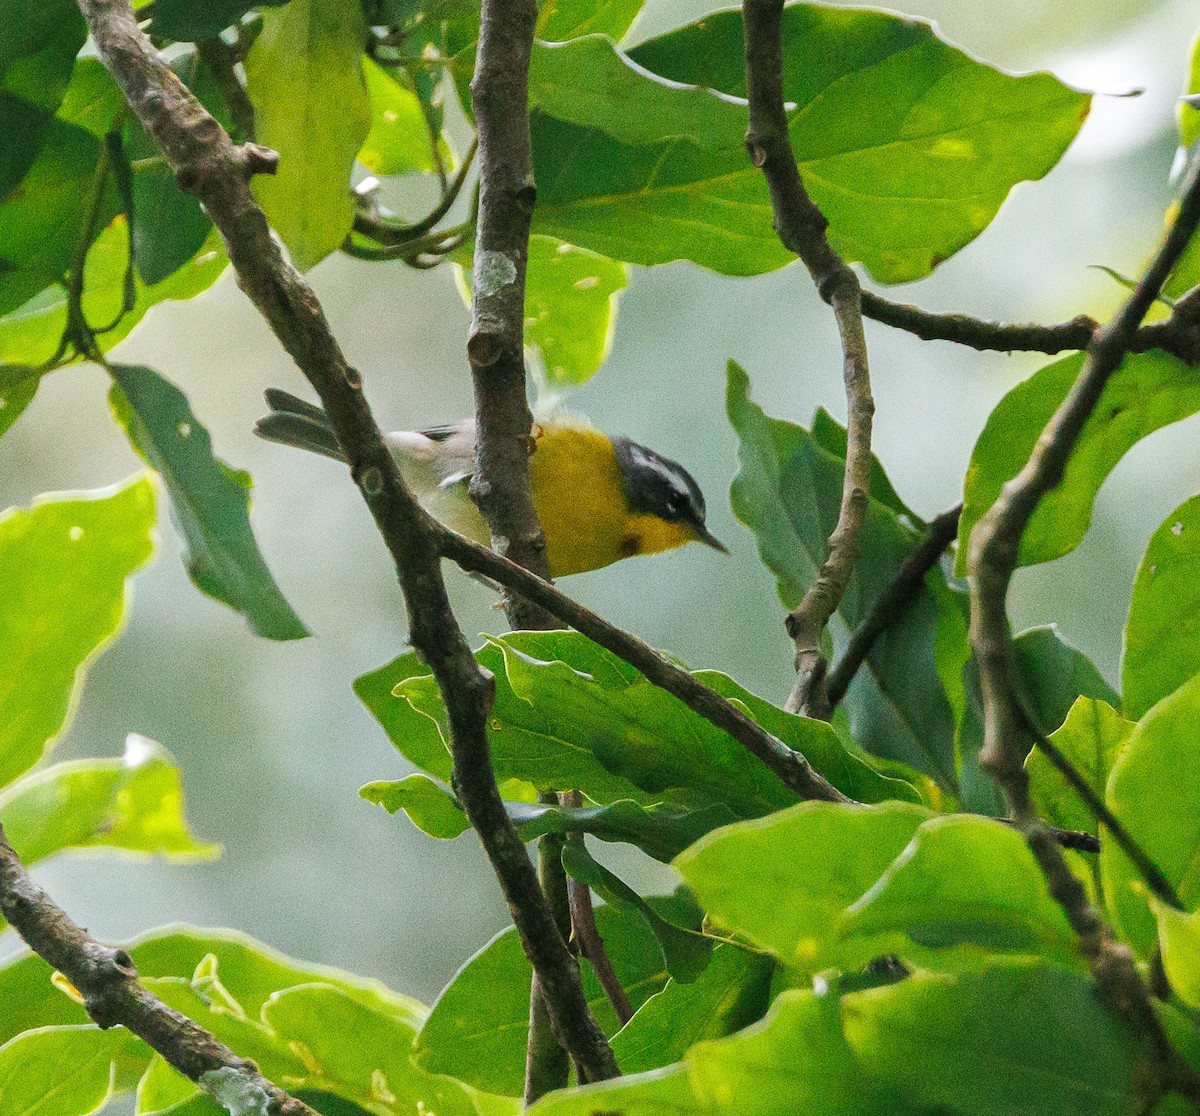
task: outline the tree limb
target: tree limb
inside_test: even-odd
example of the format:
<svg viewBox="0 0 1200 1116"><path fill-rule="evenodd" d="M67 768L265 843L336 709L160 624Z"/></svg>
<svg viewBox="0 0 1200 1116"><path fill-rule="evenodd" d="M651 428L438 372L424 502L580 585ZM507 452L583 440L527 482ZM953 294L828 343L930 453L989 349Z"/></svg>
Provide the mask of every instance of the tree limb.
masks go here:
<svg viewBox="0 0 1200 1116"><path fill-rule="evenodd" d="M493 548L548 581L549 569L545 540L535 509L528 477L533 422L525 391L524 331L525 283L529 236L535 196L528 108L528 76L537 11L535 0L483 0L476 64L471 89L479 142L479 220L472 281L472 318L467 350L474 384L477 444L471 494L490 526ZM553 618L529 602L506 596L505 610L513 629L544 629L556 626Z"/></svg>
<svg viewBox="0 0 1200 1116"><path fill-rule="evenodd" d="M1014 823L1024 834L1047 879L1050 892L1060 904L1078 937L1103 998L1151 1043L1162 1076L1194 1102L1200 1100L1200 1078L1184 1064L1167 1039L1129 949L1117 941L1045 829L1032 803L1024 761L1030 737L1019 698L1015 657L1006 610L1007 592L1017 561L1021 537L1042 496L1060 482L1071 453L1108 380L1123 361L1138 326L1200 224L1200 178L1194 163L1186 180L1176 218L1148 269L1113 319L1095 333L1077 380L1043 431L1027 463L974 528L969 547L972 602L971 643L978 662L983 688L985 741L979 760L1004 791Z"/></svg>
<svg viewBox="0 0 1200 1116"><path fill-rule="evenodd" d="M1002 323L983 320L959 313L933 313L912 305L897 303L872 292L862 291L862 310L865 317L910 333L924 340L944 340L982 351L1059 353L1087 349L1100 325L1088 315L1079 315L1069 321L1051 325ZM1169 319L1140 326L1131 336L1128 351L1138 353L1158 349L1168 352L1191 365L1200 364L1200 325L1192 314L1180 313L1180 305L1187 296L1182 295Z"/></svg>
<svg viewBox="0 0 1200 1116"><path fill-rule="evenodd" d="M169 1007L140 984L135 966L127 951L103 946L72 920L29 875L7 840L0 824L0 913L35 953L64 975L81 997L89 1016L104 1030L120 1024L143 1040L173 1067L218 1100L236 1095L254 1099L273 1116L317 1116L315 1111L263 1077L251 1061L243 1059L187 1017Z"/></svg>
<svg viewBox="0 0 1200 1116"><path fill-rule="evenodd" d="M849 583L857 556L858 542L866 517L871 469L870 437L874 410L862 313L861 289L857 276L828 243L825 219L807 193L800 176L788 132L783 93L781 27L783 0L744 0L744 12L749 120L746 144L752 163L764 172L772 201L775 228L783 245L801 258L823 298L833 309L842 342L844 379L847 398L847 453L839 518L828 544L828 554L816 578L787 618L787 629L795 644L797 675L786 708L826 719L829 709L824 683L826 664L821 650L822 636Z"/></svg>
<svg viewBox="0 0 1200 1116"><path fill-rule="evenodd" d="M141 122L163 149L181 187L197 197L222 233L240 284L318 393L357 484L394 561L407 608L413 645L433 672L446 703L456 772L455 787L499 878L526 951L536 971L560 1040L598 1079L617 1073L612 1053L588 1009L577 967L559 933L523 844L504 811L490 763L487 723L495 681L478 667L451 609L439 566L438 527L407 490L363 396L359 373L348 365L309 286L284 259L248 186L249 175L273 168L278 157L255 144L238 147L186 89L139 29L128 0L79 0L97 49Z"/></svg>
<svg viewBox="0 0 1200 1116"><path fill-rule="evenodd" d="M793 750L728 701L666 656L637 637L608 622L525 569L466 538L442 527L441 553L468 572L480 574L521 594L637 669L652 683L667 691L712 724L726 732L760 760L802 798L847 803L852 801L816 772L801 753Z"/></svg>

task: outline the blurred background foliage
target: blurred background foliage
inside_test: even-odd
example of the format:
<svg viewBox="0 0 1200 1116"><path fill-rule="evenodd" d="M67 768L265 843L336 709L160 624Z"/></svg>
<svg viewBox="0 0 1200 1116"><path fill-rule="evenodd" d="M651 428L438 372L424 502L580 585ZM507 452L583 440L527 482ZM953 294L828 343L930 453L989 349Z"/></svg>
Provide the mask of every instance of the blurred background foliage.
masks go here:
<svg viewBox="0 0 1200 1116"><path fill-rule="evenodd" d="M78 855L40 867L37 875L80 921L102 939L119 939L172 920L238 927L295 956L342 966L430 1001L463 960L508 922L499 891L473 836L437 843L356 796L363 782L404 775L405 765L351 691L351 680L402 651L407 630L389 561L343 469L257 440L250 432L268 385L298 390L301 378L228 275L197 300L159 305L116 352L117 359L153 365L186 391L221 456L255 477L253 524L272 571L315 638L284 644L256 639L240 616L197 593L186 578L163 504L160 558L137 578L127 630L90 671L76 721L56 758L119 754L127 732L143 733L170 748L183 770L191 820L201 837L224 843L221 860L188 866L147 863L119 867ZM729 279L678 263L631 272L610 357L597 377L566 401L608 432L628 434L687 464L708 494L711 527L734 551L728 560L698 546L572 578L563 586L586 604L696 667L718 667L774 702L788 693L791 653L771 579L727 505L737 441L724 416L725 360L740 361L767 413L806 424L819 404L843 416L839 349L832 319L798 265L754 279ZM1176 142L1173 103L1182 87L1196 12L1185 0L1015 0L1000 11L988 0L928 0L897 5L908 14L937 19L945 37L989 62L1015 70L1052 69L1068 82L1102 92L1078 142L1046 180L1018 187L991 228L926 281L888 292L900 299L996 319L1056 321L1082 311L1104 317L1123 292L1091 263L1134 274L1155 244ZM464 346L468 317L448 265L429 274L337 255L309 275L384 427L413 428L458 418L472 409ZM1018 572L1011 606L1018 628L1052 621L1116 681L1124 613L1139 556L1152 529L1195 487L1200 461L1195 417L1138 444L1103 487L1088 539L1066 559ZM877 407L875 449L904 498L925 517L956 503L971 448L991 408L1012 385L1046 361L1030 355L981 354L868 325ZM0 449L0 505L26 504L39 492L110 485L141 467L107 410L105 374L78 366L49 376ZM493 593L453 573L453 596L466 632L503 630ZM704 14L702 3L651 0L626 42L632 43ZM632 883L671 885L670 872L631 853L619 865Z"/></svg>

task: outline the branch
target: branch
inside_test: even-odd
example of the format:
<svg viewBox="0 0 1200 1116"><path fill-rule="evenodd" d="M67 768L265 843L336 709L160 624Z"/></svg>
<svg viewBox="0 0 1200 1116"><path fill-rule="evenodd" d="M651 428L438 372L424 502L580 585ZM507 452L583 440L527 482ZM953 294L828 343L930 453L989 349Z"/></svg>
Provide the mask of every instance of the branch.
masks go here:
<svg viewBox="0 0 1200 1116"><path fill-rule="evenodd" d="M836 789L808 763L805 757L762 728L755 721L670 659L630 633L620 629L513 562L448 529L442 528L441 553L468 572L479 574L517 592L639 670L653 684L669 692L716 727L723 730L777 774L782 781L804 799L849 803L853 801Z"/></svg>
<svg viewBox="0 0 1200 1116"><path fill-rule="evenodd" d="M1062 907L1076 933L1104 999L1150 1041L1163 1078L1194 1102L1200 1101L1200 1081L1170 1045L1129 949L1117 942L1044 827L1032 803L1024 765L1029 730L1020 704L1015 658L1006 609L1007 592L1016 565L1021 537L1042 496L1060 481L1076 441L1111 375L1120 365L1143 318L1200 224L1200 178L1194 164L1186 180L1175 221L1151 264L1113 320L1095 333L1079 376L1042 433L1025 467L1004 489L972 533L969 550L972 600L971 641L983 683L985 738L980 762L1003 789L1015 824L1025 836L1046 877L1050 892Z"/></svg>
<svg viewBox="0 0 1200 1116"><path fill-rule="evenodd" d="M825 661L821 651L822 636L849 583L857 556L858 540L866 519L871 467L870 438L874 410L862 318L861 289L856 275L829 245L825 232L827 221L809 197L800 176L788 133L782 82L781 27L783 0L744 0L749 121L746 144L752 163L763 170L772 200L775 228L783 245L801 258L823 298L833 307L843 348L843 371L848 405L846 466L838 522L830 537L827 558L798 606L787 617L787 627L796 647L797 678L786 708L824 718L829 714L824 685Z"/></svg>
<svg viewBox="0 0 1200 1116"><path fill-rule="evenodd" d="M1088 315L1079 315L1069 321L1051 325L998 323L956 313L933 313L911 305L897 303L865 290L862 295L863 316L910 333L924 340L945 340L982 351L1037 352L1053 355L1065 351L1075 351L1087 349L1100 325ZM1191 365L1200 364L1200 321L1178 310L1181 298L1169 319L1141 326L1131 337L1128 351L1138 353L1156 349L1167 351Z"/></svg>
<svg viewBox="0 0 1200 1116"><path fill-rule="evenodd" d="M258 1102L255 1111L269 1111L273 1116L318 1116L311 1108L262 1077L252 1061L241 1058L192 1021L162 1002L140 984L134 964L127 951L105 947L88 935L31 879L0 828L0 911L29 947L51 966L62 973L81 996L89 1016L103 1030L120 1024L144 1041L176 1069L223 1104L225 1098L240 1097Z"/></svg>
<svg viewBox="0 0 1200 1116"><path fill-rule="evenodd" d="M483 0L479 43L471 91L479 142L479 221L472 281L472 319L467 349L472 373L476 411L476 465L470 492L490 526L493 548L546 580L550 575L545 539L535 509L529 481L529 461L533 421L526 396L524 350L525 279L530 228L535 198L528 106L528 76L537 11L535 0ZM506 597L504 608L514 629L543 629L556 626L550 615L518 598Z"/></svg>
<svg viewBox="0 0 1200 1116"><path fill-rule="evenodd" d="M908 556L877 598L851 636L841 660L829 674L826 684L826 695L831 710L840 703L849 685L866 658L879 635L898 619L907 604L923 585L926 572L933 567L956 536L962 508L961 504L931 521L925 537Z"/></svg>
<svg viewBox="0 0 1200 1116"><path fill-rule="evenodd" d="M249 175L273 165L270 153L253 145L238 148L180 82L139 29L128 0L79 0L98 51L142 123L163 149L181 187L196 196L224 236L238 280L321 398L355 481L394 560L409 617L412 643L433 672L446 704L456 771L455 787L499 878L526 951L536 970L560 1040L596 1078L614 1076L617 1067L602 1033L590 1015L577 968L559 933L523 844L504 811L490 764L487 724L495 681L479 668L451 610L439 564L439 528L407 490L363 396L360 375L346 363L310 287L282 255L248 186Z"/></svg>

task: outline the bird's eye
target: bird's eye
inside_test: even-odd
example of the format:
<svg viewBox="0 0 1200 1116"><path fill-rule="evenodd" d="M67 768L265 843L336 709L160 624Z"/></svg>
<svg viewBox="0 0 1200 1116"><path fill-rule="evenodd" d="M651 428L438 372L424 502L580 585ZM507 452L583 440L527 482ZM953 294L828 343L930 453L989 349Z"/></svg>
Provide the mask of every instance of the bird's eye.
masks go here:
<svg viewBox="0 0 1200 1116"><path fill-rule="evenodd" d="M672 491L668 493L666 500L667 509L673 515L678 515L682 513L684 506L684 498L682 494L677 491Z"/></svg>

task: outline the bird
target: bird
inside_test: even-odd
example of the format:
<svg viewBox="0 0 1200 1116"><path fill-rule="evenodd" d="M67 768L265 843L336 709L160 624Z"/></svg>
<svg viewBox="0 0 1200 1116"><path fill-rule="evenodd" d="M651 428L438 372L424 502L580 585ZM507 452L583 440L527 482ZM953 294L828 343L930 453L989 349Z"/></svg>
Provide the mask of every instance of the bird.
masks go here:
<svg viewBox="0 0 1200 1116"><path fill-rule="evenodd" d="M559 410L538 416L531 431L530 480L535 507L545 536L551 578L599 569L626 558L665 551L697 540L727 555L729 550L707 529L705 500L697 482L682 465L626 437L606 435L580 416ZM490 545L490 530L468 491L475 464L475 421L466 420L450 425L384 434L384 441L400 469L403 480L429 513L449 528L485 545ZM264 439L345 461L324 409L276 388L265 392L269 413L257 421L254 432Z"/></svg>

